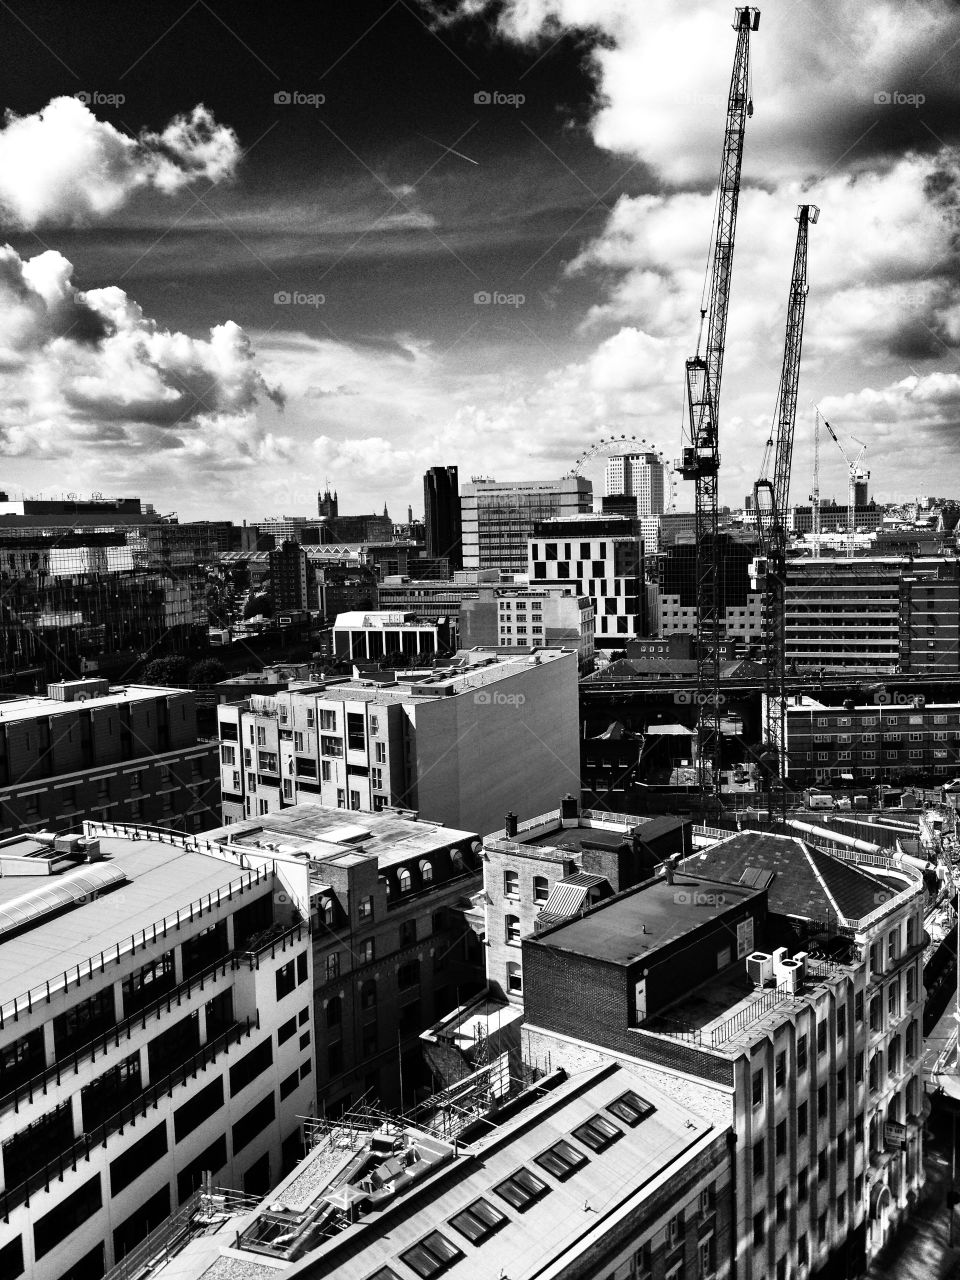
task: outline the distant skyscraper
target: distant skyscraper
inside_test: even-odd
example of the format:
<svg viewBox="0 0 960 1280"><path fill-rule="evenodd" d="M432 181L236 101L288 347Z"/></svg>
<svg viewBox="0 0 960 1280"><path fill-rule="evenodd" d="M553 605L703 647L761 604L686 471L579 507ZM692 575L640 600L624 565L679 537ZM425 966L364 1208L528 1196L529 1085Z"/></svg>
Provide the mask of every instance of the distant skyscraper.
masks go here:
<svg viewBox="0 0 960 1280"><path fill-rule="evenodd" d="M424 475L424 517L426 541L426 553L428 558L448 557L450 573L463 568L463 559L458 470L456 466L431 467Z"/></svg>
<svg viewBox="0 0 960 1280"><path fill-rule="evenodd" d="M609 496L626 496L637 499L636 515L640 517L663 514L666 494L665 467L654 451L641 454L632 454L613 456L608 459L605 474L605 494Z"/></svg>

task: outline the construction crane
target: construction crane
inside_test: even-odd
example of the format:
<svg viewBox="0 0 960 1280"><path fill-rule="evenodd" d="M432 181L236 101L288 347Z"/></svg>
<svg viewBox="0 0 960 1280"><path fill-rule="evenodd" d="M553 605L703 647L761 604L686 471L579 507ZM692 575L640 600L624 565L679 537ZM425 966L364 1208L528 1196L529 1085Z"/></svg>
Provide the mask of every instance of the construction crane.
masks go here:
<svg viewBox="0 0 960 1280"><path fill-rule="evenodd" d="M749 35L758 29L760 13L758 8L736 7L733 27L738 35L729 90L712 251L707 267L708 301L702 299L697 355L685 362L689 443L684 445L678 470L684 479L695 482L697 660L698 758L701 798L706 803L709 777L713 800L719 801L720 773L720 643L723 633L720 609L721 554L718 535L718 478L719 464L718 411L727 322L745 126L754 109L749 90ZM706 320L704 355L699 354Z"/></svg>
<svg viewBox="0 0 960 1280"><path fill-rule="evenodd" d="M766 442L760 478L754 485L754 501L761 551L766 563L764 578L765 696L766 713L765 738L768 751L776 750L781 805L784 800L784 762L782 750L782 721L786 699L785 670L785 621L787 518L807 287L808 229L818 221L819 211L817 205L799 205L796 217L798 227L788 303L783 360L771 435ZM773 480L767 476L773 461Z"/></svg>
<svg viewBox="0 0 960 1280"><path fill-rule="evenodd" d="M813 486L809 499L811 503L812 519L812 553L814 558L819 558L821 541L821 526L819 472L820 424L823 416L816 407L814 433L814 455Z"/></svg>
<svg viewBox="0 0 960 1280"><path fill-rule="evenodd" d="M850 438L862 447L855 459L850 459L829 422L823 417L824 425L841 452L848 469L847 532L846 553L848 558L853 558L855 547L855 515L857 487L870 479L870 472L862 467L862 461L867 445L855 437Z"/></svg>

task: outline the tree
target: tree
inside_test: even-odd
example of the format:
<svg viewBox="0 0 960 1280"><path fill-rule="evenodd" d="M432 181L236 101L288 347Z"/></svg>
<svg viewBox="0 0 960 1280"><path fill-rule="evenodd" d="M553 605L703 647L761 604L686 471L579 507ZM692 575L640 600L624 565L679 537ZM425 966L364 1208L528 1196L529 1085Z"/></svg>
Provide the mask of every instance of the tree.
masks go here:
<svg viewBox="0 0 960 1280"><path fill-rule="evenodd" d="M223 663L215 658L205 658L195 663L188 669L187 682L193 685L211 685L219 683L227 678L227 670Z"/></svg>
<svg viewBox="0 0 960 1280"><path fill-rule="evenodd" d="M148 663L142 674L141 679L145 684L172 687L180 686L188 681L189 663L186 658L178 655L172 655L157 658Z"/></svg>

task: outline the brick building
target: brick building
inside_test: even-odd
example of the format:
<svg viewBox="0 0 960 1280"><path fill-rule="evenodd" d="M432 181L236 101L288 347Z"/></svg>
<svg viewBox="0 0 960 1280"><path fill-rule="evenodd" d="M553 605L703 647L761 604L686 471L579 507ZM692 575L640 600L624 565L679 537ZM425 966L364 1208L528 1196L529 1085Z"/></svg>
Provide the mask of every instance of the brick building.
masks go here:
<svg viewBox="0 0 960 1280"><path fill-rule="evenodd" d="M195 701L192 691L142 686L110 686L105 679L89 679L48 685L46 697L17 698L0 704L0 838L24 831L73 829L84 818L143 823L195 832L217 823L219 814L216 744L198 740Z"/></svg>

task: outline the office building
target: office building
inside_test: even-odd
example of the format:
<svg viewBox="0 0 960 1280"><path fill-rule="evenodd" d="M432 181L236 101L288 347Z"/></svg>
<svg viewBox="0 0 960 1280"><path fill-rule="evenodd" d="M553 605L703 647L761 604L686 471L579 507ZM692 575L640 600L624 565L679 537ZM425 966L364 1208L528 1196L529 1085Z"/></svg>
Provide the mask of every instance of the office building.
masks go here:
<svg viewBox="0 0 960 1280"><path fill-rule="evenodd" d="M558 480L498 482L490 479L475 479L461 489L461 519L464 569L502 569L508 572L526 573L528 560L527 545L535 523L547 518L591 512L593 499L592 483L584 477L567 475Z"/></svg>
<svg viewBox="0 0 960 1280"><path fill-rule="evenodd" d="M20 837L0 847L0 1123L3 1171L0 1271L5 1280L97 1277L138 1250L144 1239L197 1190L206 1171L228 1186L263 1195L302 1153L301 1117L314 1111L313 975L309 931L294 905L307 886L302 866L296 881L267 858L245 865L228 851L187 836L161 836L145 828L85 823L83 836Z"/></svg>
<svg viewBox="0 0 960 1280"><path fill-rule="evenodd" d="M276 614L285 611L315 610L318 606L318 594L316 572L304 549L298 541L284 539L275 550L269 552L269 574L270 588Z"/></svg>
<svg viewBox="0 0 960 1280"><path fill-rule="evenodd" d="M415 614L382 610L366 612L356 611L339 615L332 626L334 656L367 662L399 660L404 663L419 659L429 661L437 655L450 653L456 646L456 629L441 618L435 623L419 619Z"/></svg>
<svg viewBox="0 0 960 1280"><path fill-rule="evenodd" d="M0 704L0 839L23 832L71 830L84 818L135 822L195 832L219 821L217 744L198 740L194 692L148 686L110 686L105 679L86 679L49 685L46 696L16 698Z"/></svg>
<svg viewBox="0 0 960 1280"><path fill-rule="evenodd" d="M359 1112L334 1125L316 1125L317 1144L299 1167L253 1210L226 1204L217 1223L204 1225L203 1205L189 1222L167 1230L155 1280L194 1280L224 1274L268 1276L286 1271L311 1279L418 1280L439 1275L530 1280L547 1276L591 1280L597 1277L727 1277L733 1274L733 1206L729 1127L679 1103L675 1096L647 1086L642 1093L630 1069L606 1063L569 1077L552 1071L510 1102L509 1108L475 1112L448 1137L396 1118Z"/></svg>
<svg viewBox="0 0 960 1280"><path fill-rule="evenodd" d="M448 559L450 572L463 569L463 558L458 470L456 466L431 467L424 475L424 520L427 556L434 558L444 557Z"/></svg>
<svg viewBox="0 0 960 1280"><path fill-rule="evenodd" d="M669 497L665 465L655 452L611 456L606 462L604 487L605 497L624 497L634 499L634 510L628 513L636 517L648 517L662 515Z"/></svg>
<svg viewBox="0 0 960 1280"><path fill-rule="evenodd" d="M529 578L533 586L568 584L576 593L590 597L596 612L594 647L601 649L621 648L626 641L644 635L646 630L643 546L637 523L623 516L590 515L560 517L536 523L529 544Z"/></svg>
<svg viewBox="0 0 960 1280"><path fill-rule="evenodd" d="M815 783L840 784L849 781L894 783L911 776L932 781L955 777L960 771L960 703L927 703L921 695L891 694L879 687L870 700L857 704L849 700L834 706L804 694L789 698L782 713L778 702L773 717L774 743L784 751L784 775L795 789Z"/></svg>
<svg viewBox="0 0 960 1280"><path fill-rule="evenodd" d="M506 656L480 650L458 655L455 665L405 677L402 672L379 679L332 679L290 688L271 697L253 697L239 705L218 707L223 815L225 823L265 814L312 798L328 807L368 812L394 806L419 812L421 817L482 834L500 825L504 813L520 802L524 819L551 807L560 786L579 789L578 664L574 650L543 650L531 655ZM517 779L523 780L522 798L518 802Z"/></svg>
<svg viewBox="0 0 960 1280"><path fill-rule="evenodd" d="M476 599L465 599L460 607L459 620L460 644L467 649L477 646L504 649L559 648L577 648L581 667L591 663L594 657L595 611L594 603L587 595L577 595L575 588L560 585L556 587L478 586Z"/></svg>
<svg viewBox="0 0 960 1280"><path fill-rule="evenodd" d="M234 855L308 866L310 877L315 1016L317 1029L316 1091L321 1115L334 1116L361 1100L398 1109L412 1106L428 1082L418 1036L430 1023L483 986L482 947L464 921L464 901L481 886L478 834L392 813L344 815L343 811L306 803L224 828L206 835Z"/></svg>

